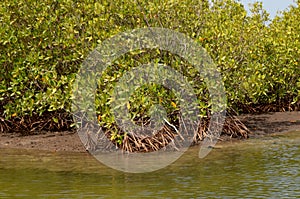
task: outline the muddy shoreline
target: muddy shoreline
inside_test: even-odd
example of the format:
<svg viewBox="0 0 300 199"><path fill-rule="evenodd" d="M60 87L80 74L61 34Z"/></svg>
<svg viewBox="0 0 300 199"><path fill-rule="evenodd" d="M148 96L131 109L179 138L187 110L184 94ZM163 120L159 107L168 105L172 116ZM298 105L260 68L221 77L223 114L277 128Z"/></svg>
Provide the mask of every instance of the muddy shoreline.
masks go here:
<svg viewBox="0 0 300 199"><path fill-rule="evenodd" d="M82 152L87 152L81 141L77 133L75 132L65 131L67 132L40 132L36 135L25 136L15 133L0 133L0 149L3 148L30 149L43 150L56 152L57 151ZM248 114L237 116L251 131L250 138L258 138L275 133L282 133L294 131L300 131L300 112L299 111L295 112L281 112L262 114L256 115ZM220 143L224 142L235 141L239 140L241 138L231 138L228 136L220 136Z"/></svg>

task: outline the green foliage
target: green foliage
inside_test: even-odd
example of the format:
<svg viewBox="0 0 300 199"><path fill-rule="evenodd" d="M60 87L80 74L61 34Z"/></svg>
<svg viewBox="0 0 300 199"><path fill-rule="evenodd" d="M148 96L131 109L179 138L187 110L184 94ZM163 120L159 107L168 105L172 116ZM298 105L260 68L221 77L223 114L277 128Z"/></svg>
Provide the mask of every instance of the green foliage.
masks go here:
<svg viewBox="0 0 300 199"><path fill-rule="evenodd" d="M46 0L41 2L20 0L16 1L3 0L0 4L0 101L0 116L8 119L12 117L30 115L41 115L46 112L61 110L70 111L71 103L72 85L83 60L102 41L122 31L149 26L168 28L182 32L199 42L208 52L218 66L226 86L229 106L234 108L238 104L256 105L283 102L295 103L299 100L300 92L300 69L299 65L300 43L300 11L299 4L284 12L282 17L278 17L267 26L268 15L259 3L253 4L252 15L249 17L241 4L231 0L214 0L212 5L207 0L167 1L126 1L122 0L106 1L98 1L82 0L78 1L62 0ZM138 65L152 62L163 63L181 72L195 88L195 92L198 97L201 114L204 118L209 108L209 96L204 82L187 61L175 55L171 55L167 52L146 50L129 53L114 62L98 81L98 89L95 101L100 123L109 128L113 128L114 119L110 112L111 94L118 79L127 71ZM142 88L135 93L128 105L133 119L137 120L147 116L150 108L153 104L162 104L166 109L168 114L176 111L180 105L179 100L175 98L173 93L157 85L150 85L148 89ZM122 136L115 133L113 137L122 141Z"/></svg>

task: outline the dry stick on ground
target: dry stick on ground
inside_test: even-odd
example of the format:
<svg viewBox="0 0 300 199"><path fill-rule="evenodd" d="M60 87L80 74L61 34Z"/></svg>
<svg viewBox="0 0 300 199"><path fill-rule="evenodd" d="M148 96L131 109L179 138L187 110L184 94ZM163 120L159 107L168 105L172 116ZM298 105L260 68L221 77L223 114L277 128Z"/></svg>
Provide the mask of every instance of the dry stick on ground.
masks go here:
<svg viewBox="0 0 300 199"><path fill-rule="evenodd" d="M176 150L181 147L181 140L185 140L175 125L171 123L165 119L165 126L161 130L157 132L151 137L139 137L138 135L130 134L125 134L124 136L123 143L119 144L110 142L109 140L111 133L109 130L104 133L100 136L106 136L107 142L103 143L107 146L101 146L101 149L109 150L116 146L121 149L125 151L132 152L137 152L141 151L145 152L158 150L167 147ZM232 137L238 137L238 136L246 138L250 132L246 126L235 116L229 114L225 122L224 126L223 133L228 135ZM9 124L10 121L5 121L4 123L1 119L1 129L7 129L17 125L19 129L27 125L34 127L31 125L37 125L36 130L40 130L39 127L46 128L46 125L52 125L52 119L44 117L46 118L40 118L37 120L30 120L32 123L29 125L27 122L29 121L22 121L21 125L20 123ZM194 144L201 142L204 138L204 137L208 136L207 132L208 128L209 120L208 118L202 118L199 123L199 127L197 133L193 137ZM101 138L99 135L98 139L102 139L105 137Z"/></svg>
<svg viewBox="0 0 300 199"><path fill-rule="evenodd" d="M130 151L144 151L146 152L151 151L155 151L165 147L171 144L173 149L177 150L180 145L178 142L177 145L174 141L176 135L180 137L181 140L185 140L181 134L176 127L165 119L167 125L164 126L162 130L158 132L155 136L151 137L146 137L141 138L135 135L131 136L134 139L132 140L134 145ZM235 136L247 137L248 133L250 133L249 129L235 116L229 115L226 119L224 126L224 133L230 135L231 137ZM202 119L197 134L194 135L194 144L201 142L205 137L210 136L207 134L209 119ZM172 130L167 127L172 127ZM127 148L128 151L128 147Z"/></svg>

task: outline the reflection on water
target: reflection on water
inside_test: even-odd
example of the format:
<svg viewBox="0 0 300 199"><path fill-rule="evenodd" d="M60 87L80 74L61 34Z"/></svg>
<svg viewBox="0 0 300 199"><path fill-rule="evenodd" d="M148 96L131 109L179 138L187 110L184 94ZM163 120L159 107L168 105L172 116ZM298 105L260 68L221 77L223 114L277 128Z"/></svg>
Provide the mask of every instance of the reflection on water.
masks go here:
<svg viewBox="0 0 300 199"><path fill-rule="evenodd" d="M140 174L132 174L119 172L100 164L91 155L79 153L57 153L0 149L0 198L25 197L38 198L147 198L205 198L209 197L220 198L228 197L259 198L295 198L300 196L300 176L299 172L300 154L300 132L292 133L263 138L258 140L251 140L222 145L212 151L205 159L198 159L198 153L199 147L194 147L187 151L184 156L170 166L156 172Z"/></svg>

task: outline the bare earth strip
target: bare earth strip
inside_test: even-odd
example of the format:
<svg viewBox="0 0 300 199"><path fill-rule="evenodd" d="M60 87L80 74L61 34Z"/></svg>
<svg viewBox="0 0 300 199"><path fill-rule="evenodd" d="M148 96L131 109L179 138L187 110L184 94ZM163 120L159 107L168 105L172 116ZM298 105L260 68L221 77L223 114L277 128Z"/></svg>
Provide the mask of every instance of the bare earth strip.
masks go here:
<svg viewBox="0 0 300 199"><path fill-rule="evenodd" d="M59 151L82 152L86 152L86 151L78 136L76 132L42 132L37 135L25 136L21 136L18 134L0 134L0 148L11 148L28 149L32 149L52 151ZM250 136L255 138L269 134L276 133L281 133L295 131L300 131L300 112L279 112L275 113L272 113L256 115L242 115L238 118L250 129L252 133ZM226 138L223 140L229 140Z"/></svg>

